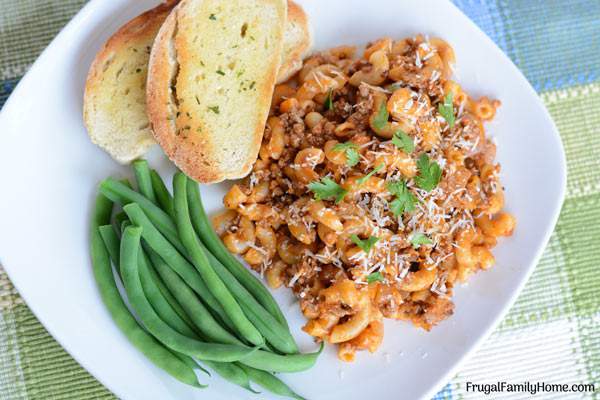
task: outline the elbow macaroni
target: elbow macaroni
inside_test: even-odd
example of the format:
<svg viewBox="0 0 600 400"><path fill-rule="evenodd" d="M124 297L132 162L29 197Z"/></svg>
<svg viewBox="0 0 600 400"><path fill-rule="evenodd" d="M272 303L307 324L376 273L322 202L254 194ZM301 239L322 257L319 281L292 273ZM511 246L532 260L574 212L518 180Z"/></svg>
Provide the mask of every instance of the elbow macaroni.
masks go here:
<svg viewBox="0 0 600 400"><path fill-rule="evenodd" d="M241 255L252 268L262 273L271 288L290 287L299 298L301 310L308 320L303 330L319 340L337 344L339 359L352 362L358 350L376 351L383 339L383 318L402 319L428 330L453 313L452 288L479 270L489 269L495 262L492 250L499 238L512 235L517 220L504 210L504 194L495 157L495 145L486 138L483 122L493 119L501 102L484 97L473 99L451 78L456 55L450 45L442 39L419 36L397 40L385 37L369 45L360 59L353 58L357 48L345 45L310 57L296 76L275 88L272 105L258 159L251 175L232 187L223 199L226 211L213 218L213 226L231 252ZM423 153L442 170L440 181L429 191L419 188L418 179L422 172L417 161ZM438 110L449 92L453 94L454 127L450 127ZM317 197L310 188L325 178L334 183ZM413 146L398 141L396 133L405 133ZM399 180L404 185L402 194L389 185ZM413 240L418 233L427 239L416 244ZM414 199L411 208L402 202Z"/></svg>

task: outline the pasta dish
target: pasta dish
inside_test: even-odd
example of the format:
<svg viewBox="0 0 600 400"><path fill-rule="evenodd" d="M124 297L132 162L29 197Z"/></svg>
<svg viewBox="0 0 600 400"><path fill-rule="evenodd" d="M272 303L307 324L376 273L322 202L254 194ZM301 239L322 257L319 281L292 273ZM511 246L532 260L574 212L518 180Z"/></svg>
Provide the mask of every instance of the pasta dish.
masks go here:
<svg viewBox="0 0 600 400"><path fill-rule="evenodd" d="M303 329L318 340L339 344L338 357L351 362L357 350L375 351L383 340L383 318L406 320L427 331L453 313L452 289L477 271L489 269L496 262L491 251L500 236L512 235L516 219L504 210L503 188L499 179L500 165L495 162L495 143L485 135L484 122L492 120L501 102L484 97L474 100L452 78L455 51L443 40L419 35L401 40L382 38L370 44L359 58L355 46L342 46L310 56L296 75L276 87L259 156L250 175L230 189L223 200L227 210L213 218L213 225L230 251L241 256L254 269L264 275L270 287L288 286L295 294L308 321Z"/></svg>

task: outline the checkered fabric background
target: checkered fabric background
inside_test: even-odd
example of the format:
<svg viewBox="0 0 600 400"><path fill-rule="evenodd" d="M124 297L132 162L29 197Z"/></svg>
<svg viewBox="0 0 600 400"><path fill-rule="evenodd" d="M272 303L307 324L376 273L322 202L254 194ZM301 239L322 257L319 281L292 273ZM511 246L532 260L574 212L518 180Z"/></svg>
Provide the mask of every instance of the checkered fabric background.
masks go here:
<svg viewBox="0 0 600 400"><path fill-rule="evenodd" d="M536 394L536 398L574 399L585 398L600 399L600 0L454 0L455 4L480 26L516 64L539 93L557 125L567 153L568 181L566 198L557 227L539 264L520 297L504 321L435 399L462 399L481 398L481 394L466 391L466 382L520 382L524 380L557 383L595 383L597 392L593 394ZM26 306L0 266L0 399L113 399L112 395L72 359L49 335ZM85 0L0 0L0 108L37 56L64 25L84 4ZM527 394L505 394L492 397L529 398Z"/></svg>

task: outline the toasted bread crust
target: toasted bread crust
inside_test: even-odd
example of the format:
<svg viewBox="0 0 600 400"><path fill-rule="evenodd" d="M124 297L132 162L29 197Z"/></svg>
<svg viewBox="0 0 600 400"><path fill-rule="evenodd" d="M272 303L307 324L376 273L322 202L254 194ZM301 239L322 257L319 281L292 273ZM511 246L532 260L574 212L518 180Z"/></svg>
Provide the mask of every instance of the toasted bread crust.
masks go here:
<svg viewBox="0 0 600 400"><path fill-rule="evenodd" d="M164 22L155 39L151 52L149 62L148 76L146 88L146 106L151 129L156 139L167 136L171 130L169 126L170 123L171 113L166 105L170 103L170 97L168 83L171 79L171 71L172 67L169 65L168 44L174 32L177 15L177 7L169 15ZM172 158L174 151L175 143L165 140L163 144L159 139L159 143L169 158Z"/></svg>
<svg viewBox="0 0 600 400"><path fill-rule="evenodd" d="M308 18L301 6L290 0L288 0L287 29L289 35L291 25L293 24L301 28L302 32L302 40L294 43L293 49L285 49L283 56L283 60L277 75L277 84L287 80L302 68L303 60L309 53L313 43L312 33Z"/></svg>
<svg viewBox="0 0 600 400"><path fill-rule="evenodd" d="M111 113L107 107L116 107L124 109L126 100L120 95L107 103L105 98L108 92L114 91L117 86L113 78L105 75L113 61L122 59L126 50L147 44L148 49L161 25L178 0L169 0L129 21L110 37L96 56L89 70L85 86L83 111L84 121L92 142L103 148L115 159L121 163L127 163L144 154L155 143L148 127L137 130L123 129L116 118L105 118ZM143 126L146 121L137 121L137 126ZM146 106L135 104L135 108ZM143 110L137 114L144 116Z"/></svg>
<svg viewBox="0 0 600 400"><path fill-rule="evenodd" d="M170 51L171 42L176 31L178 8L175 8L164 22L155 40L151 53L149 64L147 87L147 111L154 137L165 153L175 164L179 168L195 180L202 182L210 182L222 180L221 175L215 170L207 167L215 163L211 156L210 143L202 137L191 139L193 143L177 135L176 117L177 110L171 108L172 98L171 82L175 70L178 66L177 61L171 58ZM205 130L201 125L195 129ZM196 151L199 147L203 151Z"/></svg>
<svg viewBox="0 0 600 400"><path fill-rule="evenodd" d="M176 81L182 78L182 71L188 72L197 58L186 42L185 32L179 32L179 20L185 17L186 7L192 0L183 0L169 15L162 26L155 40L151 53L148 72L147 91L147 111L154 137L170 159L191 178L204 183L218 182L227 179L235 179L248 175L257 157L269 108L278 68L277 61L264 71L260 81L256 82L256 101L253 115L244 115L240 118L249 118L255 122L252 132L239 132L239 143L231 141L227 143L229 147L240 151L242 160L232 168L224 167L228 149L218 144L217 139L224 133L220 131L212 131L207 122L209 115L192 115L185 110L194 99L179 97L192 88ZM282 6L278 8L281 25L280 32L283 36L283 26L286 16L285 3L281 2ZM279 60L281 52L281 37L274 44L274 60ZM201 95L194 100L203 107L210 108L209 101ZM221 109L222 113L229 113L235 119L235 110ZM271 4L280 0L259 0Z"/></svg>

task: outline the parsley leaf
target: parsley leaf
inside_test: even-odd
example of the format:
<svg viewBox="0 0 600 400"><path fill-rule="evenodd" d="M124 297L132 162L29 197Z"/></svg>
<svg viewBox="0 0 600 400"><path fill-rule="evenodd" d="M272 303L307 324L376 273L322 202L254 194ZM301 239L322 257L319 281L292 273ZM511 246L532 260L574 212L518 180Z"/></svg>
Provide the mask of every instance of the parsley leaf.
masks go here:
<svg viewBox="0 0 600 400"><path fill-rule="evenodd" d="M409 240L413 247L413 248L417 249L420 245L432 244L433 243L431 239L430 239L425 235L421 233L414 233L410 238Z"/></svg>
<svg viewBox="0 0 600 400"><path fill-rule="evenodd" d="M376 282L382 282L385 280L383 276L380 272L373 272L367 276L367 283L370 284Z"/></svg>
<svg viewBox="0 0 600 400"><path fill-rule="evenodd" d="M384 163L381 163L370 172L361 178L357 179L357 181L356 181L358 185L362 185L372 176L379 171L385 166Z"/></svg>
<svg viewBox="0 0 600 400"><path fill-rule="evenodd" d="M350 167L352 167L359 163L360 155L357 150L357 145L352 142L347 142L345 143L339 143L334 146L332 150L339 152L345 152L346 160L346 164Z"/></svg>
<svg viewBox="0 0 600 400"><path fill-rule="evenodd" d="M417 165L419 173L414 179L418 186L428 192L432 190L437 186L440 181L442 173L442 170L437 162L433 161L431 163L427 154L423 153L417 161Z"/></svg>
<svg viewBox="0 0 600 400"><path fill-rule="evenodd" d="M220 75L225 76L225 72L221 71L223 70L218 69L217 71L216 69L216 73Z"/></svg>
<svg viewBox="0 0 600 400"><path fill-rule="evenodd" d="M351 237L352 243L354 243L366 253L369 253L372 247L378 242L380 238L372 236L369 236L369 238L365 240L361 240L356 234L351 235Z"/></svg>
<svg viewBox="0 0 600 400"><path fill-rule="evenodd" d="M325 107L327 110L331 110L333 109L332 90L333 89L330 89L324 103Z"/></svg>
<svg viewBox="0 0 600 400"><path fill-rule="evenodd" d="M387 183L387 188L389 192L397 197L390 203L390 209L396 218L401 215L405 212L410 212L414 211L417 200L415 196L409 190L405 181L393 181Z"/></svg>
<svg viewBox="0 0 600 400"><path fill-rule="evenodd" d="M348 149L349 148L355 148L358 146L354 143L349 141L350 142L340 143L336 144L333 148L334 151L344 151Z"/></svg>
<svg viewBox="0 0 600 400"><path fill-rule="evenodd" d="M217 19L215 14L210 14L209 19L211 20L215 20Z"/></svg>
<svg viewBox="0 0 600 400"><path fill-rule="evenodd" d="M380 107L376 116L374 117L373 124L378 130L380 130L384 129L388 122L388 119L389 115L386 106L386 102L382 102L381 106Z"/></svg>
<svg viewBox="0 0 600 400"><path fill-rule="evenodd" d="M360 155L356 149L352 148L346 150L347 166L351 167L355 166L360 160Z"/></svg>
<svg viewBox="0 0 600 400"><path fill-rule="evenodd" d="M215 113L215 114L219 114L220 113L219 106L209 106L208 109L209 110Z"/></svg>
<svg viewBox="0 0 600 400"><path fill-rule="evenodd" d="M314 181L308 184L309 190L313 192L316 200L328 200L335 199L336 204L340 202L348 192L346 189L344 189L333 180L328 177L323 177L320 182Z"/></svg>
<svg viewBox="0 0 600 400"><path fill-rule="evenodd" d="M413 139L409 136L402 130L397 130L394 134L392 138L392 143L397 147L407 153L411 153L414 151L415 147Z"/></svg>
<svg viewBox="0 0 600 400"><path fill-rule="evenodd" d="M450 90L446 96L443 103L438 104L438 112L441 114L448 124L450 128L454 128L455 118L453 104L453 94Z"/></svg>
<svg viewBox="0 0 600 400"><path fill-rule="evenodd" d="M393 92L398 89L403 87L403 84L399 82L396 82L386 86L385 89L391 92Z"/></svg>

